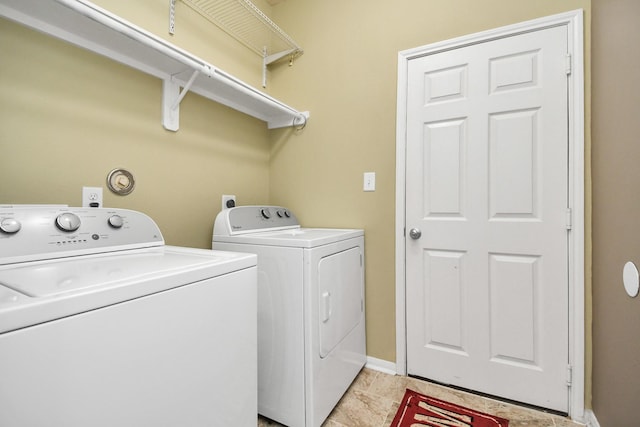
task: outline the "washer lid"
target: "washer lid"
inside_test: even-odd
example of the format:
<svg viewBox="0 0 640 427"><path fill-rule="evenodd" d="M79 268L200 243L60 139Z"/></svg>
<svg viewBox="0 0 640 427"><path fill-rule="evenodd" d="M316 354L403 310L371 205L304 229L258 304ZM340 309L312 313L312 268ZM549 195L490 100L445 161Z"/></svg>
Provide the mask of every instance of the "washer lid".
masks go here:
<svg viewBox="0 0 640 427"><path fill-rule="evenodd" d="M255 254L216 251L168 246L124 251L105 254L82 256L0 266L0 333L9 331L116 304L224 275L256 266L257 258Z"/></svg>
<svg viewBox="0 0 640 427"><path fill-rule="evenodd" d="M0 284L31 297L45 297L86 290L91 288L116 286L128 283L176 275L191 270L205 267L219 261L224 261L223 257L213 255L205 257L155 249L141 252L137 251L128 251L93 257L69 258L52 262L40 262L23 264L0 272Z"/></svg>

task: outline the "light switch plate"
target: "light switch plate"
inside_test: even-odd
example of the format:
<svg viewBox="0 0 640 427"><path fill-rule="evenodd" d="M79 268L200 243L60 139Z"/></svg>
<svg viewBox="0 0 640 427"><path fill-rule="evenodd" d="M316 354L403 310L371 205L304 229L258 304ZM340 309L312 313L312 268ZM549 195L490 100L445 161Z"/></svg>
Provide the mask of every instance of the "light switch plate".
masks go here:
<svg viewBox="0 0 640 427"><path fill-rule="evenodd" d="M375 191L375 182L376 176L375 172L365 172L364 175L364 179L363 190L366 191Z"/></svg>

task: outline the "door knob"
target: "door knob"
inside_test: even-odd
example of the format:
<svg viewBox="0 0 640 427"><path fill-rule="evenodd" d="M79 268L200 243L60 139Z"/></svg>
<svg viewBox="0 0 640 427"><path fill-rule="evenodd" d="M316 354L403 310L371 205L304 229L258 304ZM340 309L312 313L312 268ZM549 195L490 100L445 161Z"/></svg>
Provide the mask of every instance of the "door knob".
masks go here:
<svg viewBox="0 0 640 427"><path fill-rule="evenodd" d="M420 238L422 234L421 230L416 228L412 228L409 233L409 236L413 239L415 240Z"/></svg>

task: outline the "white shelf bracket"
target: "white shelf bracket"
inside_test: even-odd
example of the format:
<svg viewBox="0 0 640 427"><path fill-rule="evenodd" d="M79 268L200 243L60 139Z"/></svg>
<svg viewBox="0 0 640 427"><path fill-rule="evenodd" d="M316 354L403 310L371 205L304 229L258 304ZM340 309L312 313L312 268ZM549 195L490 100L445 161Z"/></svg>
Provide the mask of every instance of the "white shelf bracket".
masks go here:
<svg viewBox="0 0 640 427"><path fill-rule="evenodd" d="M263 49L263 54L262 77L262 87L266 89L267 83L267 73L268 69L267 68L271 63L275 62L288 55L294 54L300 50L295 48L273 54L269 55L268 54L266 45Z"/></svg>
<svg viewBox="0 0 640 427"><path fill-rule="evenodd" d="M195 70L188 81L180 92L180 84L171 77L163 80L162 112L163 116L162 119L164 128L171 131L177 131L179 128L179 107L181 102L191 87L197 77L199 72Z"/></svg>

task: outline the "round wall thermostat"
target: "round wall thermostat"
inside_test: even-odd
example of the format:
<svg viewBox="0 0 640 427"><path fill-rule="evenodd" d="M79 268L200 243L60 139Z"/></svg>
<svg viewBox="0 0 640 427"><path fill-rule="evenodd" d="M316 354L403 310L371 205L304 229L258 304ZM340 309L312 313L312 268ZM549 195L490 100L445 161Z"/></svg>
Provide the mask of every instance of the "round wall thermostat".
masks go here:
<svg viewBox="0 0 640 427"><path fill-rule="evenodd" d="M130 194L133 190L135 185L135 180L132 174L128 170L118 168L113 170L108 174L107 181L107 186L109 190L116 194L121 195L126 195Z"/></svg>

